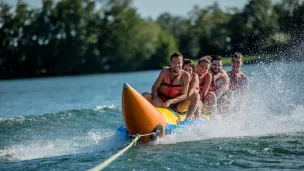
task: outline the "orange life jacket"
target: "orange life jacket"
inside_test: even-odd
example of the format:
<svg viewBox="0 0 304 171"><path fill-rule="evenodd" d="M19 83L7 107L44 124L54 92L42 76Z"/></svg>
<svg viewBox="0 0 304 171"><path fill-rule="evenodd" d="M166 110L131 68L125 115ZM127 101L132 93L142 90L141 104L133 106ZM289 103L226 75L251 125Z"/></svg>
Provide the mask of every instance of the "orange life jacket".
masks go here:
<svg viewBox="0 0 304 171"><path fill-rule="evenodd" d="M169 68L164 68L165 76L163 81L159 87L158 90L158 94L160 98L161 98L163 102L165 102L170 99L174 98L180 95L181 93L182 88L181 85L181 77L184 71L182 70L180 74L176 76L171 80L169 70Z"/></svg>

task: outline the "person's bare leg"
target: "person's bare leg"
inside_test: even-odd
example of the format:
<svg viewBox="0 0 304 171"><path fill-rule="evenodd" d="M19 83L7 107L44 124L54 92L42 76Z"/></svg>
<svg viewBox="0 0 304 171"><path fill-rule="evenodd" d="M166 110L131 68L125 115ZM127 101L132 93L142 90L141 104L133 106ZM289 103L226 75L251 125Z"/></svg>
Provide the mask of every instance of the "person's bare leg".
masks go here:
<svg viewBox="0 0 304 171"><path fill-rule="evenodd" d="M189 106L191 102L189 99L189 97L187 98L183 101L178 104L176 108L176 111L180 113L183 113L187 111Z"/></svg>
<svg viewBox="0 0 304 171"><path fill-rule="evenodd" d="M144 92L146 93L142 93L142 96L146 99L152 104L153 104L153 100L152 95L151 93Z"/></svg>
<svg viewBox="0 0 304 171"><path fill-rule="evenodd" d="M228 95L225 95L223 96L219 99L217 103L218 103L217 108L218 106L218 110L221 115L225 115L229 113L230 102L227 96Z"/></svg>
<svg viewBox="0 0 304 171"><path fill-rule="evenodd" d="M211 112L215 109L212 108L215 108L217 104L216 103L216 96L214 92L208 92L206 96L203 100L204 104L203 102L203 106L207 111L213 113Z"/></svg>
<svg viewBox="0 0 304 171"><path fill-rule="evenodd" d="M190 101L188 96L186 99L178 104L176 108L176 112L182 113L187 112L189 106L191 102ZM181 122L182 121L180 117L178 115L178 122Z"/></svg>
<svg viewBox="0 0 304 171"><path fill-rule="evenodd" d="M197 111L200 99L200 95L198 94L193 94L189 97L190 103L187 114L187 118L193 118L193 115L194 117L196 111Z"/></svg>
<svg viewBox="0 0 304 171"><path fill-rule="evenodd" d="M202 112L203 105L201 101L199 99L198 104L196 111L194 112L194 116L197 118L201 117L203 113Z"/></svg>
<svg viewBox="0 0 304 171"><path fill-rule="evenodd" d="M146 99L153 105L156 107L161 107L163 103L163 102L159 97L155 97L158 99L155 99L153 98L151 93L150 93L144 92L146 93L142 93L142 96Z"/></svg>

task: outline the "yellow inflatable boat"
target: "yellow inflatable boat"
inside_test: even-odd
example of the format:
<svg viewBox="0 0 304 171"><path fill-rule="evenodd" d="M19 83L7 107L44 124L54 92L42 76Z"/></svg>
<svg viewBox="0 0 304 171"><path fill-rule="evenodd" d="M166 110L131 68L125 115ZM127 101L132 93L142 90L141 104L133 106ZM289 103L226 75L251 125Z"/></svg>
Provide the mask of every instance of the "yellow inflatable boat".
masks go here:
<svg viewBox="0 0 304 171"><path fill-rule="evenodd" d="M154 140L159 137L163 137L167 134L171 133L172 130L178 126L178 117L180 117L182 122L186 119L186 114L176 112L170 109L164 108L156 108L140 94L136 90L126 83L125 82L123 86L122 99L122 113L125 126L118 128L118 131L122 132L125 131L128 136L133 136L147 134L153 134L150 136L146 136L142 137L141 141L148 142ZM209 116L205 119L209 121Z"/></svg>

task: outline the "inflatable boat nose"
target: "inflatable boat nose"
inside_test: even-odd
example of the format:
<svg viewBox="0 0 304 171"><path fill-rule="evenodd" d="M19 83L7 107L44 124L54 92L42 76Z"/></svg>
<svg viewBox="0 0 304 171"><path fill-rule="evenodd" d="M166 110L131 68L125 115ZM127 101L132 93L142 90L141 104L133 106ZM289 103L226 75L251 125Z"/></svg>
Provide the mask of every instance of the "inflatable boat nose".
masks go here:
<svg viewBox="0 0 304 171"><path fill-rule="evenodd" d="M159 134L157 135L163 137L165 133L166 123L165 119L161 113L148 101L146 99L127 83L123 83L122 102L122 113L125 125L127 130L129 134L135 135L140 134L147 134L151 133L156 132ZM151 136L150 139L151 140L155 139L155 136Z"/></svg>

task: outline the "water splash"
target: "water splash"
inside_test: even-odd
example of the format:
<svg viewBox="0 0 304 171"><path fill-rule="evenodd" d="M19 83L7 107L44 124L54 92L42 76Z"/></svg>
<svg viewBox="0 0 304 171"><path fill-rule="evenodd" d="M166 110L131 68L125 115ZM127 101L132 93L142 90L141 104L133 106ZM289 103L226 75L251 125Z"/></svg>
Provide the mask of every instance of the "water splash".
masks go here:
<svg viewBox="0 0 304 171"><path fill-rule="evenodd" d="M231 105L234 110L230 110L230 112L213 116L213 120L208 124L196 124L180 129L174 134L168 136L158 142L160 144L173 144L188 141L196 141L204 139L230 137L257 136L262 136L274 134L285 134L295 132L304 131L304 112L303 97L300 95L304 93L300 87L304 87L302 81L301 75L304 71L300 64L271 63L271 64L255 66L256 68L250 75L250 91L242 97L237 97L233 100ZM293 72L290 70L298 70L297 72ZM289 67L296 67L292 69Z"/></svg>
<svg viewBox="0 0 304 171"><path fill-rule="evenodd" d="M130 140L115 134L115 130L106 130L108 129L95 130L93 129L84 136L78 136L70 138L63 139L59 139L49 140L51 139L43 140L38 140L34 141L30 140L21 142L18 144L6 146L6 147L0 150L0 162L12 162L28 160L36 159L41 158L53 157L67 155L83 153L93 153L99 151L107 151L112 149L116 150L125 146Z"/></svg>
<svg viewBox="0 0 304 171"><path fill-rule="evenodd" d="M4 140L0 142L0 162L8 162L28 160L42 158L90 152L102 151L113 148L116 149L122 147L126 142L121 141L115 134L116 126L114 127L111 125L117 125L116 123L121 114L118 112L116 107L104 107L107 109L103 112L88 109L67 111L51 114L46 114L35 116L29 116L17 118L4 119L0 121L1 122L0 137Z"/></svg>
<svg viewBox="0 0 304 171"><path fill-rule="evenodd" d="M299 106L287 115L281 116L270 116L266 114L262 116L265 113L261 113L261 115L256 115L252 113L237 113L228 117L216 116L209 124L195 125L191 125L185 128L180 129L174 134L169 135L162 139L157 143L162 144L173 144L181 142L192 141L196 141L205 139L216 138L236 137L253 136L263 136L275 134L285 134L297 132L304 131L304 106Z"/></svg>
<svg viewBox="0 0 304 171"><path fill-rule="evenodd" d="M98 106L95 108L95 111L103 112L108 109L116 110L120 111L119 110L121 111L121 109L112 104L113 105L106 106L108 105L104 105Z"/></svg>

